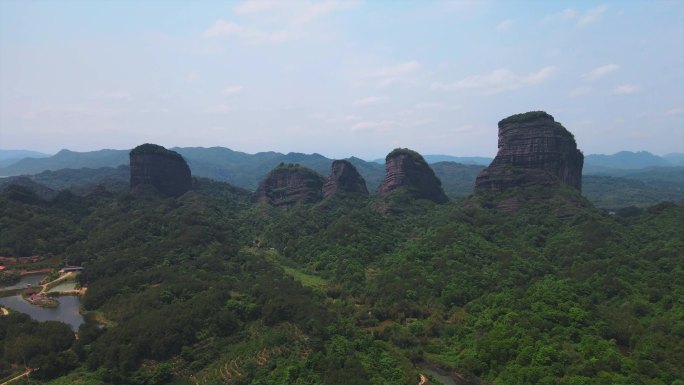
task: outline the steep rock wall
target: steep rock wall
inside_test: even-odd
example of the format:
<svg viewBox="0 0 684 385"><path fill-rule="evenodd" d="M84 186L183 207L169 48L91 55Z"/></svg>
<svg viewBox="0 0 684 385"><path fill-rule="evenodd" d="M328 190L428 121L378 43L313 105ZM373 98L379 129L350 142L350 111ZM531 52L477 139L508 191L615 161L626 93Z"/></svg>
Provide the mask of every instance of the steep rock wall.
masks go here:
<svg viewBox="0 0 684 385"><path fill-rule="evenodd" d="M348 161L344 160L336 160L332 162L331 173L323 186L323 196L326 198L337 195L344 195L355 194L367 196L368 192L365 181L358 172L356 168Z"/></svg>
<svg viewBox="0 0 684 385"><path fill-rule="evenodd" d="M129 155L130 163L130 187L132 190L140 186L148 185L152 186L162 193L168 195L178 197L192 188L192 179L190 169L182 156L175 152L154 144L144 144L132 149Z"/></svg>
<svg viewBox="0 0 684 385"><path fill-rule="evenodd" d="M377 190L377 194L383 197L387 196L394 191L400 189L404 189L410 193L414 198L419 198L431 200L438 203L443 203L448 200L441 186L441 182L421 155L414 151L407 149L396 149L386 156L386 175Z"/></svg>
<svg viewBox="0 0 684 385"><path fill-rule="evenodd" d="M583 154L578 149L573 135L550 115L540 110L511 116L498 123L498 152L491 164L478 175L475 188L476 192L500 192L515 187L538 185L555 185L562 183L581 191L582 178Z"/></svg>

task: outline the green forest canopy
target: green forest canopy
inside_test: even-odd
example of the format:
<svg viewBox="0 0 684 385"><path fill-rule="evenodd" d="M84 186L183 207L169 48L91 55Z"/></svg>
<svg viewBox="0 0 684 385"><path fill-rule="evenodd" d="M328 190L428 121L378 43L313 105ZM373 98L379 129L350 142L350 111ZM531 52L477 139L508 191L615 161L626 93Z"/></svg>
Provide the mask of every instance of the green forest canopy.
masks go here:
<svg viewBox="0 0 684 385"><path fill-rule="evenodd" d="M334 199L287 209L251 204L236 189L223 191L220 184L205 184L205 188L174 198L123 193L64 196L47 202L27 193L0 196L0 255L38 254L63 256L67 263L86 267L80 279L89 289L82 301L87 321L75 339L62 338L57 326L39 324L19 315L0 318L0 338L0 368L6 376L23 367L42 367L31 378L48 383L187 384L191 377L207 384L417 384L418 364L428 362L475 384L678 384L683 376L684 296L682 280L684 247L684 205L663 203L624 217L602 213L573 191L528 189L498 195L479 195L440 206L423 200L410 201L411 208L390 216L377 210L373 200ZM519 203L515 213L507 210L512 199Z"/></svg>

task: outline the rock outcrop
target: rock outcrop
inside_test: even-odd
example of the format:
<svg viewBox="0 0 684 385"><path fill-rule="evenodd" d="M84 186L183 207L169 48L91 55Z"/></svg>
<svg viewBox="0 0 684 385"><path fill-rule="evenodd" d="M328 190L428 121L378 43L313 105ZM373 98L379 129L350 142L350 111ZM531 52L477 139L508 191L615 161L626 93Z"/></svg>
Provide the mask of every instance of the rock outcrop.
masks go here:
<svg viewBox="0 0 684 385"><path fill-rule="evenodd" d="M368 191L365 181L358 172L356 168L347 160L336 160L332 162L331 173L323 186L323 196L326 198L337 195L339 196L350 195L359 195L368 196Z"/></svg>
<svg viewBox="0 0 684 385"><path fill-rule="evenodd" d="M419 198L431 200L438 203L443 203L448 200L442 188L440 181L421 155L414 151L407 149L401 149L397 148L386 156L386 176L378 188L377 194L384 198L394 191L400 189L404 189L415 198Z"/></svg>
<svg viewBox="0 0 684 385"><path fill-rule="evenodd" d="M581 191L582 178L583 154L578 149L573 135L550 115L542 111L536 111L514 115L502 120L498 124L498 152L493 162L477 176L475 188L475 192L500 192L511 188L540 185L550 186L562 183Z"/></svg>
<svg viewBox="0 0 684 385"><path fill-rule="evenodd" d="M322 200L323 196L322 190L325 178L316 172L312 170L297 164L281 164L272 170L260 184L253 197L253 200L259 202L265 202L278 207L287 207L302 203L313 203Z"/></svg>
<svg viewBox="0 0 684 385"><path fill-rule="evenodd" d="M132 190L146 186L152 186L160 192L167 195L176 197L181 195L191 189L192 185L192 181L190 169L181 155L175 152L158 145L152 144L144 144L132 149L129 155L130 161L130 188Z"/></svg>

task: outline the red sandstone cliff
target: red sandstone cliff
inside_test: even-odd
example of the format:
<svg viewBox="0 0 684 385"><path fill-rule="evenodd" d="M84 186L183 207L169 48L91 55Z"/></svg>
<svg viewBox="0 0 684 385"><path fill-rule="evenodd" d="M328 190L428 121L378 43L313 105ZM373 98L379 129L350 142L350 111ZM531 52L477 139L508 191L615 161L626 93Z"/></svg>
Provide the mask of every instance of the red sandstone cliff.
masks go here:
<svg viewBox="0 0 684 385"><path fill-rule="evenodd" d="M356 168L348 161L344 160L336 160L332 162L331 173L323 187L323 194L325 198L337 195L345 195L354 194L367 196L368 192L365 181L358 172Z"/></svg>
<svg viewBox="0 0 684 385"><path fill-rule="evenodd" d="M491 164L478 175L475 188L476 192L500 192L511 188L538 185L557 185L562 183L581 191L582 178L583 154L578 149L573 135L550 115L541 111L514 115L500 121L498 125L498 152Z"/></svg>
<svg viewBox="0 0 684 385"><path fill-rule="evenodd" d="M415 198L419 198L431 200L438 203L443 203L448 200L441 187L441 182L434 173L422 156L416 152L408 149L396 149L386 156L386 174L385 178L378 187L377 194L383 197L387 196L394 191L400 189L404 189Z"/></svg>
<svg viewBox="0 0 684 385"><path fill-rule="evenodd" d="M158 191L171 196L180 196L192 188L192 181L190 169L181 155L175 152L154 144L143 144L132 150L129 155L130 163L130 187L132 190L139 186L149 185L157 189Z"/></svg>
<svg viewBox="0 0 684 385"><path fill-rule="evenodd" d="M254 195L253 200L259 202L266 202L272 205L280 207L287 207L302 203L313 203L319 201L323 198L322 188L325 180L326 179L314 171L305 167L294 164L286 165L282 164L272 170L260 184Z"/></svg>

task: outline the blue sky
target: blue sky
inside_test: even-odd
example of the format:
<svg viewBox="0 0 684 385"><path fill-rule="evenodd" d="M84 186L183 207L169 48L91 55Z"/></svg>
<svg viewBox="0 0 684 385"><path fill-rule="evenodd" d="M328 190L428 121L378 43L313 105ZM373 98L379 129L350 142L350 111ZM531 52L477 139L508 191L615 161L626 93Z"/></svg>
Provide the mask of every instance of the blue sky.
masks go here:
<svg viewBox="0 0 684 385"><path fill-rule="evenodd" d="M317 152L332 157L380 158L396 147L408 147L425 154L494 156L497 144L497 122L513 113L545 109L572 132L584 154L644 150L656 153L684 152L684 1L334 1L67 1L4 0L0 2L0 148L37 150L52 153L64 148L80 151L108 148L127 149L148 141L166 146L222 146L241 151Z"/></svg>

